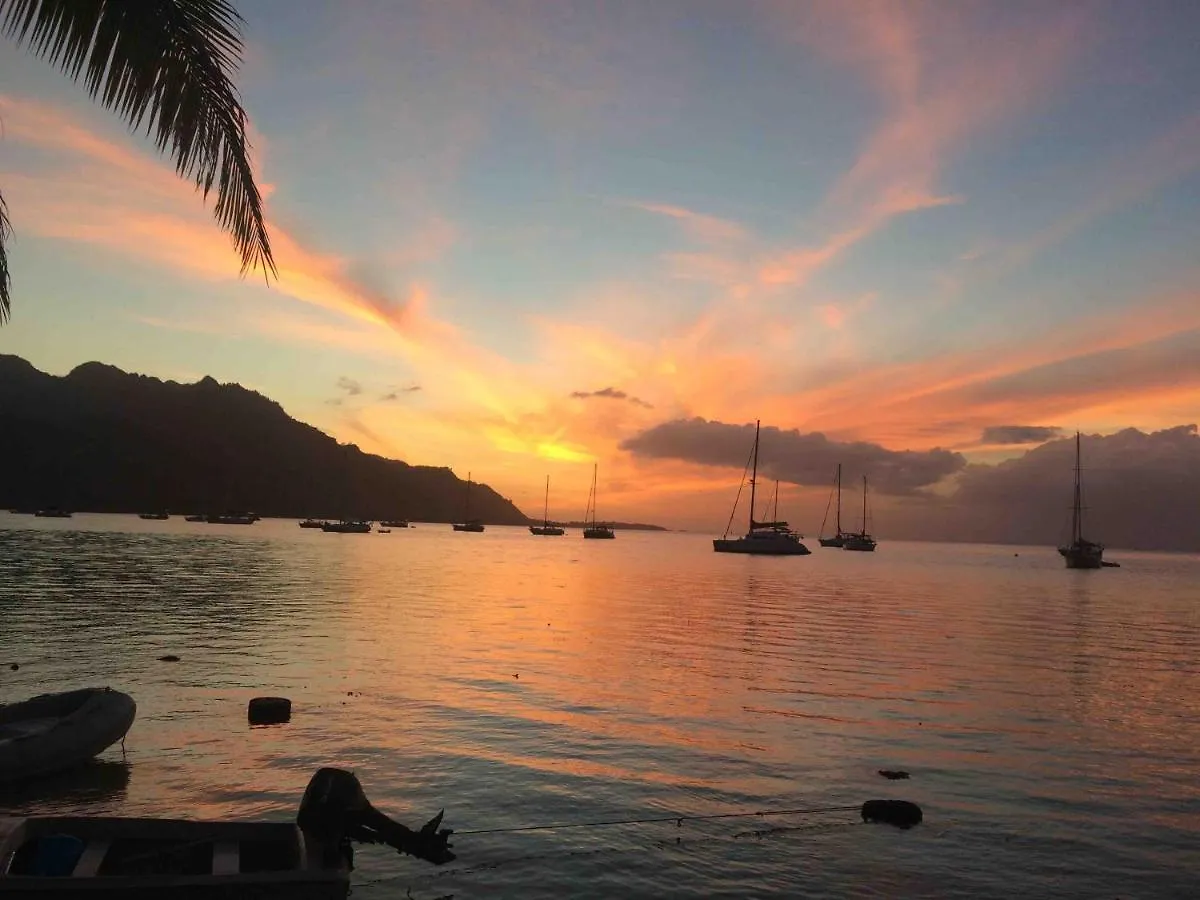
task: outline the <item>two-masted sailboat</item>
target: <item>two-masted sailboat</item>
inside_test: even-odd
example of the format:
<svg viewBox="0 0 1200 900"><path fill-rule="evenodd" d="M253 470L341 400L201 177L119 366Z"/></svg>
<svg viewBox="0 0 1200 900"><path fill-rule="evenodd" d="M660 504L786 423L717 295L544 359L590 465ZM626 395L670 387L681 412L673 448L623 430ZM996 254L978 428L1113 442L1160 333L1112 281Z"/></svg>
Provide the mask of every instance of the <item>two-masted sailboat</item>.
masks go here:
<svg viewBox="0 0 1200 900"><path fill-rule="evenodd" d="M470 518L470 504L471 474L469 471L466 485L463 521L459 523L452 523L453 530L457 532L468 532L479 533L484 532L485 527L481 520Z"/></svg>
<svg viewBox="0 0 1200 900"><path fill-rule="evenodd" d="M551 523L548 517L548 507L549 475L547 475L546 482L544 509L544 517L542 525L529 525L530 534L541 536L561 536L565 534L565 530L560 526Z"/></svg>
<svg viewBox="0 0 1200 900"><path fill-rule="evenodd" d="M743 537L729 538L729 530L736 512L737 498L723 537L713 540L714 552L751 554L756 555L806 555L811 552L800 540L801 536L792 530L786 521L759 522L754 519L756 496L757 468L760 433L760 421L756 422L750 482L751 491L748 530ZM745 484L745 472L739 486L738 499Z"/></svg>
<svg viewBox="0 0 1200 900"><path fill-rule="evenodd" d="M842 474L842 466L839 462L837 467L834 486L833 486L822 523L818 539L821 547L843 548L846 535L842 530L841 520ZM831 537L824 537L829 509L836 497L835 530Z"/></svg>
<svg viewBox="0 0 1200 900"><path fill-rule="evenodd" d="M848 533L843 535L843 549L851 551L858 551L873 552L878 544L869 532L868 489L867 477L863 475L863 502L861 524L861 531Z"/></svg>
<svg viewBox="0 0 1200 900"><path fill-rule="evenodd" d="M597 482L598 464L594 464L593 478L589 494L588 505L585 511L585 527L582 534L585 539L615 539L615 533L609 525L597 522L596 514L597 496Z"/></svg>
<svg viewBox="0 0 1200 900"><path fill-rule="evenodd" d="M1074 470L1074 481L1071 544L1057 548L1059 552L1064 558L1068 569L1100 569L1104 564L1102 558L1104 549L1104 545L1083 538L1083 514L1081 475L1081 439L1078 431L1076 437L1076 454Z"/></svg>

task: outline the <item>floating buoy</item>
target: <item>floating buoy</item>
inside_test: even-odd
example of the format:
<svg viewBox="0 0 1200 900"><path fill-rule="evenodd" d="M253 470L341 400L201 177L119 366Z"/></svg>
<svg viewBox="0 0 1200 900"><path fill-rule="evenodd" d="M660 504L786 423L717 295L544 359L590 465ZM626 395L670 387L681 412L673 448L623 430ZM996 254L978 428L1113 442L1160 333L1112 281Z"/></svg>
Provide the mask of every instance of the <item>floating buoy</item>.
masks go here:
<svg viewBox="0 0 1200 900"><path fill-rule="evenodd" d="M907 771L899 770L892 770L883 769L878 770L878 774L883 777L890 780L900 780L909 779L910 775Z"/></svg>
<svg viewBox="0 0 1200 900"><path fill-rule="evenodd" d="M258 697L250 700L248 706L248 720L251 725L266 725L287 723L290 719L291 713L291 702L289 698L275 697Z"/></svg>
<svg viewBox="0 0 1200 900"><path fill-rule="evenodd" d="M176 662L180 661L180 656L169 654L158 657L158 661L171 662Z"/></svg>
<svg viewBox="0 0 1200 900"><path fill-rule="evenodd" d="M923 822L923 814L921 808L916 804L910 801L877 799L864 802L861 809L861 815L864 822L881 822L902 829L907 829Z"/></svg>
<svg viewBox="0 0 1200 900"><path fill-rule="evenodd" d="M14 662L10 666L10 670L13 671L18 671L20 667L19 664Z"/></svg>

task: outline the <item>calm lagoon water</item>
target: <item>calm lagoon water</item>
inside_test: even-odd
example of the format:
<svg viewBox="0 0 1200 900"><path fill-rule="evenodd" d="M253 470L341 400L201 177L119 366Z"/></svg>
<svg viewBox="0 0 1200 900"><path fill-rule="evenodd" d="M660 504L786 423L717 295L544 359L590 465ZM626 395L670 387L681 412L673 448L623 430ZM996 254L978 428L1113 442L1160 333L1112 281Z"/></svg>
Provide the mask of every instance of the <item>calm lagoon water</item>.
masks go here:
<svg viewBox="0 0 1200 900"><path fill-rule="evenodd" d="M354 769L375 805L414 826L445 806L446 824L461 831L560 822L854 804L880 796L915 800L925 809L925 825L908 832L858 822L853 813L459 836L459 862L439 869L377 847L358 852L355 897L823 897L1197 897L1200 889L1200 557L1113 552L1123 569L1066 572L1052 549L886 543L873 555L817 549L807 558L761 559L713 554L706 535L622 533L612 543L529 536L524 530L496 527L478 536L428 524L386 535L327 535L275 520L244 528L85 515L50 521L0 514L0 703L45 691L108 684L135 695L140 713L125 745L92 771L0 798L0 811L289 819L313 770L331 764ZM262 693L293 697L291 725L252 729L245 724L245 701ZM911 781L885 782L879 768L907 769Z"/></svg>

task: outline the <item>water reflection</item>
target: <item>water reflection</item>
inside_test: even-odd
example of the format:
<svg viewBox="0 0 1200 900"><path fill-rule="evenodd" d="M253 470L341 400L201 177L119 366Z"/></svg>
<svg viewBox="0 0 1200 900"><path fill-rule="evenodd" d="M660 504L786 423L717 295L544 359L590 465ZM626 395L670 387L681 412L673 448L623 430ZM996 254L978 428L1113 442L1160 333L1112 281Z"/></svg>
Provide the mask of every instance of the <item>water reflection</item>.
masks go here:
<svg viewBox="0 0 1200 900"><path fill-rule="evenodd" d="M389 537L324 535L269 521L243 530L86 517L87 532L36 528L0 532L0 659L21 662L19 672L0 671L0 700L105 682L135 694L140 714L127 742L131 778L109 793L69 788L5 805L140 814L290 818L312 770L327 763L356 770L377 806L413 820L446 805L448 826L465 829L569 820L906 797L927 804L928 827L904 835L839 821L831 828L736 840L742 826L477 837L458 842L464 874L433 879L402 858L360 853L361 878L397 876L419 896L685 896L780 894L969 896L1178 892L1198 865L1187 804L1200 759L1200 632L1191 591L1200 567L1195 559L1133 555L1124 569L1071 577L1051 551L891 544L878 559L828 551L798 560L726 559L688 535L629 535L609 546L532 540L522 531L497 528L470 541L432 526ZM293 697L293 722L280 728L249 729L244 703L262 693ZM878 768L908 769L912 782L882 782Z"/></svg>

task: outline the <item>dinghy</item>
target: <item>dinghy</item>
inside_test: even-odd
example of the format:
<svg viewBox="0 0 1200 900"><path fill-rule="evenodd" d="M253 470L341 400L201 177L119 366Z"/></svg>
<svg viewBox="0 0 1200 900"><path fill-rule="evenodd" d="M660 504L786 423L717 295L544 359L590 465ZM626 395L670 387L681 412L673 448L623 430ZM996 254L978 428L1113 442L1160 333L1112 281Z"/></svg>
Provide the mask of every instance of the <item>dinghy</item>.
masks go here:
<svg viewBox="0 0 1200 900"><path fill-rule="evenodd" d="M131 696L106 687L42 695L28 700L0 707L0 783L20 781L75 767L85 762L124 738L136 716L136 704Z"/></svg>
<svg viewBox="0 0 1200 900"><path fill-rule="evenodd" d="M0 895L7 900L74 900L150 900L179 896L194 900L245 900L277 897L292 900L331 900L348 897L353 857L351 841L387 844L399 851L438 865L455 860L440 813L418 831L412 831L370 806L354 774L324 767L311 778L294 824L263 822L203 822L168 819L81 817L44 817L0 820Z"/></svg>

